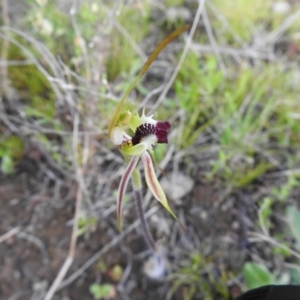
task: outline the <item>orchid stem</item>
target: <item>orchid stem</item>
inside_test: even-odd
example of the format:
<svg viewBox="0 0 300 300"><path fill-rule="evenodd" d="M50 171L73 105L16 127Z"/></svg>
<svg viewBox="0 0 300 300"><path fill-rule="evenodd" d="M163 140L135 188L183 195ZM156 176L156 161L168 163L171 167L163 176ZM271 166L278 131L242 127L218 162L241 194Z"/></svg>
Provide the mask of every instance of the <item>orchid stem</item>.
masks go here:
<svg viewBox="0 0 300 300"><path fill-rule="evenodd" d="M141 223L141 227L143 234L143 236L147 244L151 250L155 253L156 251L155 243L149 228L148 223L147 223L145 218L145 214L142 203L142 188L140 172L139 171L137 167L133 172L132 175L132 182L135 196L135 200L137 212L139 218Z"/></svg>
<svg viewBox="0 0 300 300"><path fill-rule="evenodd" d="M143 236L150 249L155 253L156 252L155 243L151 233L149 229L148 223L146 222L144 210L142 204L142 194L141 190L134 190L136 207L139 219L140 219L142 232L143 232Z"/></svg>

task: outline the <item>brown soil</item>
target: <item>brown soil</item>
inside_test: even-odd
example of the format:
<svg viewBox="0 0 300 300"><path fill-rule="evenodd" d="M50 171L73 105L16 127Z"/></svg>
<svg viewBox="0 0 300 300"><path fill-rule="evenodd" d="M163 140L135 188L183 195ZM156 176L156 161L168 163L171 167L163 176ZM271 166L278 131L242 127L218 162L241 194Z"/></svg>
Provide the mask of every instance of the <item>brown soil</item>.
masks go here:
<svg viewBox="0 0 300 300"><path fill-rule="evenodd" d="M70 220L72 220L74 212L74 196L71 191L74 187L70 186L69 191L59 203L46 193L38 192L32 187L43 184L26 173L20 175L1 179L0 186L1 195L0 202L0 236L19 225L19 231L0 244L0 299L41 299L55 278L67 256L71 232ZM225 268L229 270L235 270L239 269L245 257L245 251L241 244L245 242L244 231L238 216L238 209L234 207L235 199L228 199L225 204L214 207L213 203L218 200L218 190L204 179L199 179L191 195L187 197L183 207L188 225L189 235L179 233L174 247L169 249L170 259L176 264L181 260L177 253L178 249L189 252L192 246L196 250L195 239L200 239L202 248L208 249L197 249L213 257L211 267L216 276ZM113 299L122 299L128 297L135 300L144 299L163 299L172 285L172 281L157 282L150 280L143 274L142 267L143 263L148 256L142 254L147 248L139 232L134 230L122 241L105 253L73 282L69 284L56 294L55 299L92 299L89 289L90 285L96 282L105 282L114 284L119 290ZM68 273L67 277L71 275L90 258L115 237L119 235L115 228L115 220L99 220L94 228L79 238L77 246L75 261ZM113 280L110 271L114 265L119 265L124 269L131 267L131 271L125 281L121 283ZM172 299L182 299L182 291L178 290ZM135 218L133 207L126 220ZM98 262L105 262L106 270L101 270ZM120 290L122 286L124 291L122 298ZM157 212L161 216L162 211Z"/></svg>

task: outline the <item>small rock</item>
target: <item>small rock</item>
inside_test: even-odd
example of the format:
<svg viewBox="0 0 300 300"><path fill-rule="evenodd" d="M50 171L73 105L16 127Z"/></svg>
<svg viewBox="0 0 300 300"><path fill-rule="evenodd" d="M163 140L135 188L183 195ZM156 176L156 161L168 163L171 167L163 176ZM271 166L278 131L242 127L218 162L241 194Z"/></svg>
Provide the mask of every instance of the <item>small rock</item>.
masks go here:
<svg viewBox="0 0 300 300"><path fill-rule="evenodd" d="M183 20L184 21L188 21L190 20L192 16L190 10L186 8L182 7L171 7L173 8L169 8L166 13L167 19L170 21L175 21L179 19Z"/></svg>
<svg viewBox="0 0 300 300"><path fill-rule="evenodd" d="M48 282L45 280L37 282L36 281L33 285L33 290L36 291L44 291L46 290L48 286Z"/></svg>
<svg viewBox="0 0 300 300"><path fill-rule="evenodd" d="M163 217L156 215L158 214L153 214L155 215L152 215L150 219L151 219L151 223L154 223L157 233L157 236L170 236L171 232L171 229L169 224L166 218L161 218Z"/></svg>
<svg viewBox="0 0 300 300"><path fill-rule="evenodd" d="M165 249L162 247L158 247L158 248L157 252L148 259L145 263L143 269L144 273L150 278L154 280L161 280L169 274L170 268L170 263L167 258L166 255Z"/></svg>
<svg viewBox="0 0 300 300"><path fill-rule="evenodd" d="M284 1L280 1L275 3L272 5L272 11L277 14L281 14L283 15L289 13L289 12L291 8L290 4L288 2Z"/></svg>
<svg viewBox="0 0 300 300"><path fill-rule="evenodd" d="M181 199L189 193L191 192L194 186L194 181L191 177L187 176L180 172L179 172L175 174L168 174L168 178L164 177L160 182L163 189L167 195L167 196L173 200L178 204L181 204L180 198Z"/></svg>
<svg viewBox="0 0 300 300"><path fill-rule="evenodd" d="M240 229L240 225L239 222L235 221L234 221L231 226L232 226L232 229L236 230Z"/></svg>
<svg viewBox="0 0 300 300"><path fill-rule="evenodd" d="M14 206L18 204L19 204L19 199L15 198L11 200L10 200L9 204L10 206Z"/></svg>
<svg viewBox="0 0 300 300"><path fill-rule="evenodd" d="M202 210L200 215L201 219L205 221L205 219L206 221L208 217L208 213L204 210Z"/></svg>
<svg viewBox="0 0 300 300"><path fill-rule="evenodd" d="M14 272L13 270L13 275L15 280L20 280L22 276L21 275L20 271L16 270Z"/></svg>

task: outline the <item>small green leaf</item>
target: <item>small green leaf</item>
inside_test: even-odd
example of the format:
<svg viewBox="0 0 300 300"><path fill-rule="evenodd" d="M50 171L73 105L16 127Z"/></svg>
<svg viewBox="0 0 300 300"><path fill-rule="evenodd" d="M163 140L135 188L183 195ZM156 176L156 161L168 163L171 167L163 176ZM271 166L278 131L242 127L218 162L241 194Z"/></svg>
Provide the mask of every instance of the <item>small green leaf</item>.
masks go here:
<svg viewBox="0 0 300 300"><path fill-rule="evenodd" d="M300 285L300 270L297 268L295 268L291 267L290 270L290 272L292 284Z"/></svg>
<svg viewBox="0 0 300 300"><path fill-rule="evenodd" d="M286 272L282 273L278 278L277 277L276 284L283 285L289 284L291 280L291 276L290 273Z"/></svg>
<svg viewBox="0 0 300 300"><path fill-rule="evenodd" d="M275 283L275 279L273 275L269 272L265 266L255 263L246 263L243 268L243 275L245 279L247 285L250 289L259 287L264 285L273 284Z"/></svg>
<svg viewBox="0 0 300 300"><path fill-rule="evenodd" d="M13 158L17 159L21 157L23 153L24 146L23 142L18 136L12 135L11 136L2 141L0 145L0 156L4 155L2 156L8 155Z"/></svg>
<svg viewBox="0 0 300 300"><path fill-rule="evenodd" d="M271 223L269 219L270 216L272 212L271 207L274 202L273 198L269 197L264 197L260 205L259 218L260 223L264 225L266 228L270 228L271 227Z"/></svg>
<svg viewBox="0 0 300 300"><path fill-rule="evenodd" d="M6 155L2 157L1 166L1 171L5 174L9 174L13 172L13 168L14 164L11 156L7 155Z"/></svg>
<svg viewBox="0 0 300 300"><path fill-rule="evenodd" d="M78 230L77 235L80 236L84 234L90 227L94 226L97 222L97 217L93 216L93 217L88 218L84 216L80 218L78 222Z"/></svg>
<svg viewBox="0 0 300 300"><path fill-rule="evenodd" d="M240 187L246 186L248 184L258 177L262 175L272 167L272 164L267 163L263 162L260 162L256 167L250 170L245 174L239 178L237 178L236 183L237 186Z"/></svg>
<svg viewBox="0 0 300 300"><path fill-rule="evenodd" d="M109 270L108 270L107 274L110 278L111 279L117 282L121 280L122 277L124 272L123 268L119 265L118 264L116 265Z"/></svg>
<svg viewBox="0 0 300 300"><path fill-rule="evenodd" d="M113 285L109 284L98 284L94 283L96 284L92 284L89 289L90 293L93 295L94 299L98 300L103 299L108 299L110 295L112 289L114 289Z"/></svg>
<svg viewBox="0 0 300 300"><path fill-rule="evenodd" d="M294 238L296 239L298 246L300 246L300 211L294 206L289 206L288 208L287 206L286 212L285 214L288 221L288 223Z"/></svg>

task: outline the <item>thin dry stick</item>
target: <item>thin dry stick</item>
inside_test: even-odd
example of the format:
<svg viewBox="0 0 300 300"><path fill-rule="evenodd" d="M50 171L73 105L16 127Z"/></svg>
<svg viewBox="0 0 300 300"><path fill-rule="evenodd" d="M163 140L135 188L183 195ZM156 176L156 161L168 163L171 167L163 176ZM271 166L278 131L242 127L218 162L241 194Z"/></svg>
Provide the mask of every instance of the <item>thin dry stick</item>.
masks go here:
<svg viewBox="0 0 300 300"><path fill-rule="evenodd" d="M12 66L20 66L33 65L33 62L29 60L10 60L8 61L4 60L6 61L1 60L0 63L0 67L3 66L7 66L5 67Z"/></svg>
<svg viewBox="0 0 300 300"><path fill-rule="evenodd" d="M212 47L215 55L218 61L218 63L222 73L223 73L223 76L227 76L228 72L225 65L224 61L221 55L220 50L214 35L208 16L208 15L206 10L204 6L202 17L207 34Z"/></svg>
<svg viewBox="0 0 300 300"><path fill-rule="evenodd" d="M140 224L140 220L137 220L127 228L120 234L117 236L107 244L82 265L78 270L65 280L61 283L57 290L60 290L67 286L77 279L85 271L93 264L105 253L109 250L116 245ZM145 215L146 220L147 219L158 211L160 208L159 206L155 206L149 210Z"/></svg>
<svg viewBox="0 0 300 300"><path fill-rule="evenodd" d="M42 65L30 51L24 46L15 39L12 38L7 35L7 33L3 35L0 31L0 38L7 40L11 43L18 47L28 58L32 60L32 61L38 69L45 77L49 82L55 93L58 98L59 99L63 99L61 92L53 82L52 78L53 78ZM11 31L17 34L20 34L20 32L14 30L14 29L7 27L1 27L0 29L4 32L9 31L7 32ZM30 42L32 42L33 41L26 39ZM25 36L22 37L26 38Z"/></svg>
<svg viewBox="0 0 300 300"><path fill-rule="evenodd" d="M249 236L252 236L257 238L257 240L251 239L249 239L250 242L263 241L267 242L286 251L291 252L289 253L298 259L300 259L300 253L281 243L277 241L271 237L257 232L248 232Z"/></svg>
<svg viewBox="0 0 300 300"><path fill-rule="evenodd" d="M2 64L0 69L1 71L0 75L1 77L1 85L2 93L4 93L8 91L8 82L7 77L8 75L7 66L6 64ZM7 0L2 0L2 16L3 22L5 26L10 26L10 21L8 11L8 4ZM6 38L3 42L2 46L1 57L1 61L3 61L3 62L7 60L7 57L9 45L9 40L7 39Z"/></svg>
<svg viewBox="0 0 300 300"><path fill-rule="evenodd" d="M287 17L280 26L263 39L262 42L264 44L274 42L287 30L290 26L300 18L300 9L293 14Z"/></svg>
<svg viewBox="0 0 300 300"><path fill-rule="evenodd" d="M300 266L296 264L292 263L284 263L284 264L287 268L296 269L299 273L300 271Z"/></svg>
<svg viewBox="0 0 300 300"><path fill-rule="evenodd" d="M154 89L148 93L147 94L141 103L140 105L139 103L139 108L144 108L149 100L155 95L163 91L165 84L161 84L159 87Z"/></svg>
<svg viewBox="0 0 300 300"><path fill-rule="evenodd" d="M221 54L230 56L235 57L240 56L238 57L243 57L256 59L273 61L276 59L275 55L264 50L256 50L250 47L244 49L240 48L236 48L221 46L223 47L219 47L219 51ZM201 45L192 43L190 49L193 51L201 53L209 53L213 52L213 49L211 45ZM177 45L174 46L177 47Z"/></svg>
<svg viewBox="0 0 300 300"><path fill-rule="evenodd" d="M269 174L265 174L264 177L269 178L276 178L286 176L286 177L291 176L295 176L296 174L296 176L300 174L300 169L289 169L291 170L286 170L275 172L273 172Z"/></svg>
<svg viewBox="0 0 300 300"><path fill-rule="evenodd" d="M190 33L187 39L187 41L184 49L179 61L170 79L166 85L163 91L151 110L152 113L157 109L160 104L164 99L172 85L178 74L186 57L191 45L194 34L201 15L204 8L205 0L199 0L198 3L198 7L195 18L194 19Z"/></svg>
<svg viewBox="0 0 300 300"><path fill-rule="evenodd" d="M178 139L178 143L181 144L183 136L183 132L185 120L186 115L182 109L180 109L179 118L179 125L177 130L178 134L177 134L179 138ZM179 165L180 161L179 157L174 157L173 162L173 169L171 181L171 185L175 185L175 181L179 171Z"/></svg>
<svg viewBox="0 0 300 300"><path fill-rule="evenodd" d="M70 12L71 16L71 19L75 34L77 39L82 53L85 66L86 77L87 83L90 83L91 79L91 71L90 62L88 54L88 49L87 51L86 43L81 33L76 20L76 13L77 13L75 5L74 4Z"/></svg>
<svg viewBox="0 0 300 300"><path fill-rule="evenodd" d="M36 245L39 249L46 263L47 261L48 263L49 259L48 254L45 246L41 240L35 236L28 233L27 232L23 232L18 230L18 232L16 232L16 236L20 238L24 239Z"/></svg>
<svg viewBox="0 0 300 300"><path fill-rule="evenodd" d="M135 196L135 200L137 212L141 223L141 231L142 229L144 239L148 245L151 250L155 253L156 249L155 243L151 233L147 221L146 223L145 215L142 203L142 193L141 189L136 189L134 192Z"/></svg>
<svg viewBox="0 0 300 300"><path fill-rule="evenodd" d="M20 230L20 226L18 226L10 230L1 236L0 237L0 243L1 243L8 239L19 232Z"/></svg>
<svg viewBox="0 0 300 300"><path fill-rule="evenodd" d="M135 41L125 28L115 19L114 20L114 25L124 37L130 44L131 46L135 51L141 58L144 62L147 60L147 56L146 55L143 51Z"/></svg>
<svg viewBox="0 0 300 300"><path fill-rule="evenodd" d="M208 1L207 4L208 7L217 19L222 23L225 28L233 37L236 43L237 43L242 46L245 44L245 41L244 41L230 24L223 14L219 12L215 5L211 2L213 1Z"/></svg>
<svg viewBox="0 0 300 300"><path fill-rule="evenodd" d="M76 200L75 213L71 239L68 256L65 261L52 285L46 295L44 300L51 300L57 289L65 276L73 261L75 256L76 245L78 233L78 226L77 226L80 214L81 209L83 181L82 170L78 164L77 150L78 140L78 136L79 118L78 114L75 114L74 119L74 124L73 145L74 163L76 170L77 180L78 184L78 188Z"/></svg>

